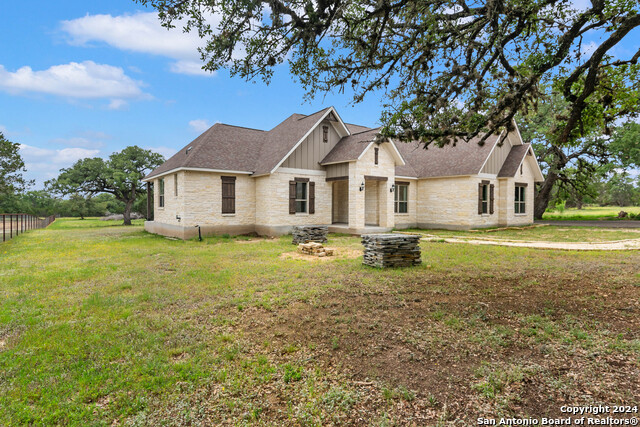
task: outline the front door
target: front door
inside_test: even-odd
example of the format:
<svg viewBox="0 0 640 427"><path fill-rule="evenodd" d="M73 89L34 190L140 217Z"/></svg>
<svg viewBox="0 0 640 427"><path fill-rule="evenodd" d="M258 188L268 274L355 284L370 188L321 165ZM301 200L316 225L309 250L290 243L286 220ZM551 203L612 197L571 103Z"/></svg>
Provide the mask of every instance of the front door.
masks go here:
<svg viewBox="0 0 640 427"><path fill-rule="evenodd" d="M380 181L372 180L365 180L365 225L370 226L379 226L379 185Z"/></svg>

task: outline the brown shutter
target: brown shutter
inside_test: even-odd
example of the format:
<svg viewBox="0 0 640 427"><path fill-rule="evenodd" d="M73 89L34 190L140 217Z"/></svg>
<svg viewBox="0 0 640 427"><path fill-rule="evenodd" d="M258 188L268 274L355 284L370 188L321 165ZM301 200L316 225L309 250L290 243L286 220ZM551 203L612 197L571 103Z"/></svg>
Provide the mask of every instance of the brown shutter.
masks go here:
<svg viewBox="0 0 640 427"><path fill-rule="evenodd" d="M315 211L315 182L309 182L309 213L314 215Z"/></svg>
<svg viewBox="0 0 640 427"><path fill-rule="evenodd" d="M222 214L235 214L235 183L236 177L226 177L221 177L222 183Z"/></svg>
<svg viewBox="0 0 640 427"><path fill-rule="evenodd" d="M375 160L375 165L378 165L379 159L379 148L376 147L374 150Z"/></svg>
<svg viewBox="0 0 640 427"><path fill-rule="evenodd" d="M482 196L483 184L481 183L479 184L478 185L478 214L482 214Z"/></svg>
<svg viewBox="0 0 640 427"><path fill-rule="evenodd" d="M289 213L291 214L295 214L296 212L296 181L289 181Z"/></svg>
<svg viewBox="0 0 640 427"><path fill-rule="evenodd" d="M490 214L494 214L494 184L491 184L490 187Z"/></svg>

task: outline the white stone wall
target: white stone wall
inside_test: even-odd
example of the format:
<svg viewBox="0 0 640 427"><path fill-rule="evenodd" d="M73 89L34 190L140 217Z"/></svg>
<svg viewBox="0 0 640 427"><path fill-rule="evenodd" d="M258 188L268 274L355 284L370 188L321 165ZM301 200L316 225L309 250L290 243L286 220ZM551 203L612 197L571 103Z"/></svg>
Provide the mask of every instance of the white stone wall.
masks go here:
<svg viewBox="0 0 640 427"><path fill-rule="evenodd" d="M417 223L417 217L416 217L418 202L417 193L418 195L418 180L412 179L411 180L404 178L396 178L396 181L405 182L409 182L408 191L408 213L395 213L394 218L395 228L404 228L415 227ZM392 193L392 199L396 195Z"/></svg>
<svg viewBox="0 0 640 427"><path fill-rule="evenodd" d="M365 191L359 191L360 186L365 180L365 175L381 177L387 177L387 181L381 181L378 187L378 193L379 225L382 227L394 227L393 202L393 194L388 190L394 181L395 173L395 162L390 152L391 148L389 143L384 143L379 145L374 144L366 151L361 159L356 162L351 163L349 169L349 189L350 193L349 206L349 228L360 229L365 226ZM378 165L375 164L375 147L379 147L379 157Z"/></svg>
<svg viewBox="0 0 640 427"><path fill-rule="evenodd" d="M276 172L272 175L256 178L256 225L277 227L278 226L309 225L326 225L331 224L332 206L331 207L332 193L331 182L327 183L324 172L308 173L311 171L300 170L300 172L290 173ZM303 213L289 214L289 182L297 178L309 178L310 182L315 182L315 214Z"/></svg>
<svg viewBox="0 0 640 427"><path fill-rule="evenodd" d="M159 183L160 179L153 180L154 196L154 221L166 224L179 225L180 223L175 216L181 216L184 212L184 194L185 172L181 171L174 174L164 175L164 204L163 208L159 207L160 199L159 194ZM175 196L175 178L176 174L178 178L178 197Z"/></svg>
<svg viewBox="0 0 640 427"><path fill-rule="evenodd" d="M243 225L255 225L256 210L255 195L255 180L247 175L241 175L188 171L185 174L185 206L181 224L188 227L198 225L232 226ZM222 176L235 176L235 214L222 214Z"/></svg>
<svg viewBox="0 0 640 427"><path fill-rule="evenodd" d="M534 174L531 166L526 156L523 164L522 173L518 170L514 178L508 178L506 181L506 217L508 226L516 226L533 224L533 216L535 192ZM515 214L515 183L527 183L525 198L526 205L525 208L525 214Z"/></svg>
<svg viewBox="0 0 640 427"><path fill-rule="evenodd" d="M418 181L417 222L420 226L442 226L448 228L470 228L498 226L498 204L499 185L497 179L480 176L472 176L470 177L462 177L423 179ZM494 214L478 214L478 185L483 179L495 185L494 192Z"/></svg>

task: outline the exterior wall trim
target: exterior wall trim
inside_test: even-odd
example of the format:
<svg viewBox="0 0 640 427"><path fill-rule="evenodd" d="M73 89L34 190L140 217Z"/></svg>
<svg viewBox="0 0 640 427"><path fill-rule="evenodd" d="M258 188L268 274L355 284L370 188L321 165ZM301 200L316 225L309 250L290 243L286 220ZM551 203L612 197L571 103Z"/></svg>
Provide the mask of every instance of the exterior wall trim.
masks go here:
<svg viewBox="0 0 640 427"><path fill-rule="evenodd" d="M333 177L327 178L324 180L327 182L338 181L342 181L347 180L350 178L347 176L341 176L337 177Z"/></svg>
<svg viewBox="0 0 640 427"><path fill-rule="evenodd" d="M382 181L387 181L388 179L388 177L377 176L365 175L364 174L364 178L365 180Z"/></svg>
<svg viewBox="0 0 640 427"><path fill-rule="evenodd" d="M281 173L296 174L314 175L319 176L325 176L326 172L323 170L300 169L294 168L289 168L281 167L276 170L276 173L281 172ZM260 176L264 176L262 175L258 175L255 177Z"/></svg>
<svg viewBox="0 0 640 427"><path fill-rule="evenodd" d="M181 171L189 171L206 172L228 174L239 174L252 175L254 172L246 171L225 170L217 169L200 168L182 167L178 167L180 168L175 168L163 173L142 179L143 182L151 182L156 179Z"/></svg>

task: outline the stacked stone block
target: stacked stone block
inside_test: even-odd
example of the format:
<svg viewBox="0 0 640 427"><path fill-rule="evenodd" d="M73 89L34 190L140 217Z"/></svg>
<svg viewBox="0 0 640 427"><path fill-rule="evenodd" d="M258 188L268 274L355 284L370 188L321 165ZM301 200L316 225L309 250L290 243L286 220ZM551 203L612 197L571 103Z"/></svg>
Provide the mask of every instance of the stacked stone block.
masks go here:
<svg viewBox="0 0 640 427"><path fill-rule="evenodd" d="M326 248L320 243L312 242L307 243L300 243L298 246L298 251L301 253L320 257L333 256L336 251L332 248Z"/></svg>
<svg viewBox="0 0 640 427"><path fill-rule="evenodd" d="M363 264L379 268L398 267L413 266L421 264L421 254L419 245L420 235L391 234L370 234L368 235L362 235L362 243L365 247L363 259Z"/></svg>
<svg viewBox="0 0 640 427"><path fill-rule="evenodd" d="M311 226L294 226L292 231L293 237L293 244L296 244L312 242L318 242L323 243L327 242L328 226L324 225L315 225Z"/></svg>

